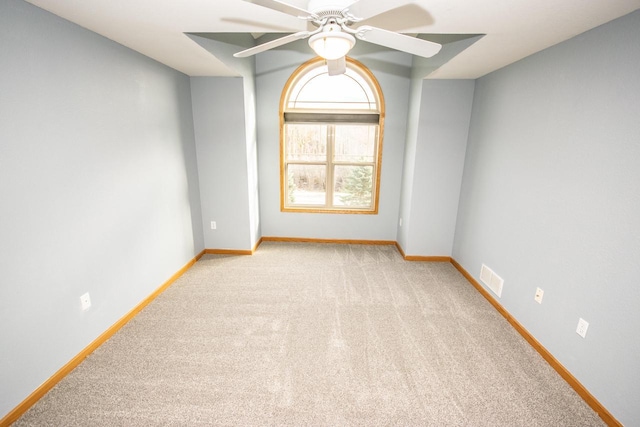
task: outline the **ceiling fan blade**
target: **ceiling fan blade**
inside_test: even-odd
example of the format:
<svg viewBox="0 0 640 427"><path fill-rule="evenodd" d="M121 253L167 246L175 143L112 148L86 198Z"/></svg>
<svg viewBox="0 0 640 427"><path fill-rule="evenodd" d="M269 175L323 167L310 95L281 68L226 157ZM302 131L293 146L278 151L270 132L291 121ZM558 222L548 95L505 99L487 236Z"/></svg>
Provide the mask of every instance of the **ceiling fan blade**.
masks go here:
<svg viewBox="0 0 640 427"><path fill-rule="evenodd" d="M300 18L305 19L311 16L315 16L314 14L306 10L290 4L277 0L244 0L244 1L255 4L274 10Z"/></svg>
<svg viewBox="0 0 640 427"><path fill-rule="evenodd" d="M402 51L426 58L430 58L439 52L442 46L436 43L410 36L378 28L367 26L362 26L357 29L356 37L361 40Z"/></svg>
<svg viewBox="0 0 640 427"><path fill-rule="evenodd" d="M337 75L344 74L346 70L346 59L343 55L343 57L335 60L327 60L328 71L328 75L331 76Z"/></svg>
<svg viewBox="0 0 640 427"><path fill-rule="evenodd" d="M411 1L391 2L384 2L368 0L356 0L345 8L350 16L357 18L356 22L362 21L368 19L386 12L406 5L412 3Z"/></svg>
<svg viewBox="0 0 640 427"><path fill-rule="evenodd" d="M310 32L306 31L296 33L292 34L273 40L236 53L232 56L240 58L246 57L260 53L273 48L278 47L291 42L308 37L310 34Z"/></svg>

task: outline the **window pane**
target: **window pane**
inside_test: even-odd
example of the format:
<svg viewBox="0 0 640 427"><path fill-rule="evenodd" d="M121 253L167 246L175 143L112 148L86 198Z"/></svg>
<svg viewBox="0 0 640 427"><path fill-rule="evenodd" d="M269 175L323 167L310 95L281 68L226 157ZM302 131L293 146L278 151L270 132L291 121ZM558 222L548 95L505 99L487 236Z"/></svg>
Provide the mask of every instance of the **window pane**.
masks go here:
<svg viewBox="0 0 640 427"><path fill-rule="evenodd" d="M377 138L377 126L369 125L336 125L335 130L335 139L334 160L337 162L374 162L375 158L375 150Z"/></svg>
<svg viewBox="0 0 640 427"><path fill-rule="evenodd" d="M291 94L287 107L295 109L356 109L377 110L376 100L370 86L362 76L350 69L343 74L335 76L329 76L325 66L311 71L303 78L298 81Z"/></svg>
<svg viewBox="0 0 640 427"><path fill-rule="evenodd" d="M326 158L327 126L314 124L286 124L286 142L287 160L292 161L325 162Z"/></svg>
<svg viewBox="0 0 640 427"><path fill-rule="evenodd" d="M373 167L369 166L336 166L334 174L335 183L334 190L334 206L341 206L370 208L372 205L372 200L373 186L372 182L373 172Z"/></svg>
<svg viewBox="0 0 640 427"><path fill-rule="evenodd" d="M287 205L325 205L326 201L326 167L322 165L288 165L287 169L288 181L288 196Z"/></svg>

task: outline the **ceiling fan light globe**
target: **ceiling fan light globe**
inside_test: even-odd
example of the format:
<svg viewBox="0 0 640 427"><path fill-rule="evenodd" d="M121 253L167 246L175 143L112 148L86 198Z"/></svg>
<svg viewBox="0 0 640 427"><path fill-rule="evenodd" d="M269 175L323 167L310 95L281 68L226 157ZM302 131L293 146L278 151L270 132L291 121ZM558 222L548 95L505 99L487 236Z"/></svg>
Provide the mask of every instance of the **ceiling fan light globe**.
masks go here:
<svg viewBox="0 0 640 427"><path fill-rule="evenodd" d="M341 58L345 56L355 44L355 38L351 35L347 33L338 31L333 31L329 32L323 32L316 34L309 39L309 44L311 47L319 56L328 60L333 60Z"/></svg>

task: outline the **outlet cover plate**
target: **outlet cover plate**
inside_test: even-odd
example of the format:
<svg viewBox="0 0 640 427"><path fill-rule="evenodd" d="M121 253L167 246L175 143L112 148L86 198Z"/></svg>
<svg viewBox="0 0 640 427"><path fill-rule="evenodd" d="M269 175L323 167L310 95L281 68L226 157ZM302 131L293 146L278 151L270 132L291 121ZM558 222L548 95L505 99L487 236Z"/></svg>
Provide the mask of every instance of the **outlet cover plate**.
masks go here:
<svg viewBox="0 0 640 427"><path fill-rule="evenodd" d="M578 324L576 331L577 334L584 338L586 337L586 335L589 324L585 319L580 318Z"/></svg>
<svg viewBox="0 0 640 427"><path fill-rule="evenodd" d="M81 307L83 311L84 311L88 310L91 306L91 302L89 293L87 292L80 297Z"/></svg>
<svg viewBox="0 0 640 427"><path fill-rule="evenodd" d="M544 292L541 288L538 287L536 291L535 296L534 298L537 303L541 304Z"/></svg>

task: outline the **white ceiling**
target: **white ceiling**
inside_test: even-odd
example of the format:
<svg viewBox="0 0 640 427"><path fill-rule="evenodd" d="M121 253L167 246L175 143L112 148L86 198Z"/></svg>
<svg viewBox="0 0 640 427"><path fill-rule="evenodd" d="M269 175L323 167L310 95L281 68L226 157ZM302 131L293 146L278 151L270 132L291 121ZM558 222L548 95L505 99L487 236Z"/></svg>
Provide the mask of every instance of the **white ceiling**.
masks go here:
<svg viewBox="0 0 640 427"><path fill-rule="evenodd" d="M393 0L361 0L361 2L374 2L378 5L411 4L371 19L366 24L404 33L447 34L487 34L485 36L431 74L429 78L477 78L527 56L640 8L640 0L422 0L410 2ZM209 52L189 38L185 33L266 33L299 31L306 28L305 22L291 16L240 0L26 0L31 3L191 76L227 76L236 74ZM307 9L307 0L281 0L301 8Z"/></svg>

